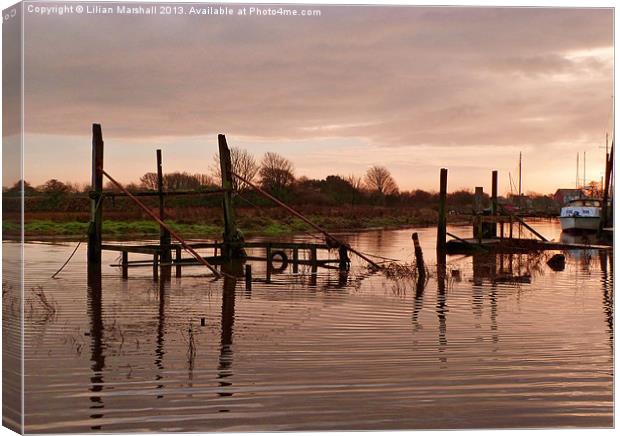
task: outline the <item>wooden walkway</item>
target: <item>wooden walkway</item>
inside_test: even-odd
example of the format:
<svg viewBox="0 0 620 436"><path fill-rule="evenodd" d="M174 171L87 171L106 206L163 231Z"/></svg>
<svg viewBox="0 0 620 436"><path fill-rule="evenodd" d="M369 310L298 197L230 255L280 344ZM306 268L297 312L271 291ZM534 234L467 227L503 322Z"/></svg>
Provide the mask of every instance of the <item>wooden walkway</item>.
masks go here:
<svg viewBox="0 0 620 436"><path fill-rule="evenodd" d="M471 238L455 238L447 242L446 247L448 254L465 254L480 250L507 253L515 253L531 251L556 250L589 250L593 249L602 250L611 250L613 246L605 245L596 245L572 243L564 243L552 241L544 241L537 239L514 238L510 239L492 238L479 239Z"/></svg>

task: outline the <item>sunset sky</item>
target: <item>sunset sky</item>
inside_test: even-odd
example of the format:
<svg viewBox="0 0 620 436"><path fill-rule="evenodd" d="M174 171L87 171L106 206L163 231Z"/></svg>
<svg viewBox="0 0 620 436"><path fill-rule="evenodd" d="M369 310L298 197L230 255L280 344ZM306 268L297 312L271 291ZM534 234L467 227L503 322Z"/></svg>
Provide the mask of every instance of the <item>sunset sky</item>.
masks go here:
<svg viewBox="0 0 620 436"><path fill-rule="evenodd" d="M576 153L587 151L588 179L599 180L603 173L605 134L611 131L613 99L613 20L612 9L550 9L315 6L321 11L321 17L64 15L48 16L25 15L25 108L26 180L37 185L51 178L77 182L89 181L91 124L98 121L104 128L106 170L124 182L136 181L143 173L154 170L155 147L164 149L164 171L208 172L217 146L216 133L226 133L229 145L246 148L259 158L265 151L275 151L293 160L297 175L321 179L330 174L362 174L373 164L388 166L401 189L437 189L440 166L449 168L449 190L490 185L491 169L500 170L501 193L509 192L508 172L516 177L519 152L523 152L523 191L551 192L560 187L574 187Z"/></svg>

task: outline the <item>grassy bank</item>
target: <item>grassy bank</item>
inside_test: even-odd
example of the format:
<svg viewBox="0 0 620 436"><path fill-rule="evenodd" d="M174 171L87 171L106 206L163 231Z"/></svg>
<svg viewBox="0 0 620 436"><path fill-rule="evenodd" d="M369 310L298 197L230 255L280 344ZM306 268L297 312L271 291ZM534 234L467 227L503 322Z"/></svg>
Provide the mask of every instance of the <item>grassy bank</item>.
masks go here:
<svg viewBox="0 0 620 436"><path fill-rule="evenodd" d="M357 230L373 228L399 228L411 226L422 226L434 224L437 216L435 212L430 210L407 210L366 209L351 213L340 213L336 210L328 211L331 213L307 214L310 220L328 230ZM247 236L254 235L275 236L299 233L312 230L309 226L294 216L278 214L243 215L238 215L238 225ZM57 216L52 219L46 219L27 214L25 225L25 235L30 238L45 237L80 238L86 235L89 224L83 219L76 220L72 216L65 220ZM103 232L105 237L113 238L158 237L159 227L156 222L144 219L114 219L103 221ZM166 221L170 226L181 234L188 237L219 238L224 230L220 216L202 216L202 220L198 219L181 221L172 219ZM5 238L19 236L19 225L15 220L3 219L3 234Z"/></svg>

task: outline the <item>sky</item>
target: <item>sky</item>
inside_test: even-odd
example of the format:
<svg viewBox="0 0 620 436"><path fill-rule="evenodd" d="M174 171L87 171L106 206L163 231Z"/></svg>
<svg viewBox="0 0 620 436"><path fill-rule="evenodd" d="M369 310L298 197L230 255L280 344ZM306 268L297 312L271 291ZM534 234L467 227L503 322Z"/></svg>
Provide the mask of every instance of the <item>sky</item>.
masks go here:
<svg viewBox="0 0 620 436"><path fill-rule="evenodd" d="M587 179L599 180L603 173L605 134L611 131L613 100L613 17L611 9L415 7L318 6L321 16L139 16L72 14L43 16L26 13L24 49L25 179L36 186L51 178L82 183L90 180L90 124L101 122L105 141L105 168L123 182L137 181L143 173L155 170L155 148L164 150L164 171L209 172L217 145L217 133L226 133L229 145L244 148L259 158L267 151L275 151L294 161L296 176L323 178L330 174L361 175L372 165L386 165L402 190L419 189L438 190L439 168L449 168L449 190L485 186L489 191L492 169L500 170L500 193L510 192L510 178L517 179L519 152L523 154L523 190L547 193L575 185L577 153L587 152Z"/></svg>

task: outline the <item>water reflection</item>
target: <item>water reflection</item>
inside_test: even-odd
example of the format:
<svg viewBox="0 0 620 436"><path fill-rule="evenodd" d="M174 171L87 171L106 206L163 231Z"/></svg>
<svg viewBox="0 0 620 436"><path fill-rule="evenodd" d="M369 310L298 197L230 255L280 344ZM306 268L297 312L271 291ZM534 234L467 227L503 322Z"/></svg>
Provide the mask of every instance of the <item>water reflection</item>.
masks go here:
<svg viewBox="0 0 620 436"><path fill-rule="evenodd" d="M613 261L611 252L595 252L586 275L579 259L568 258L565 271L553 272L542 256L479 253L469 257L449 257L435 269L434 237L421 231L429 273L425 280L411 276L400 283L403 293L390 292L392 284L382 273L371 272L356 258L349 275L321 269L315 275L320 286L309 286L310 273L272 275L271 284L265 284L263 264L257 267L251 295L240 279L229 278L207 284L201 270L189 268L182 278L171 282L165 269L160 269L158 286L151 284L151 268L132 270L132 280L121 281L116 271L104 270L104 293L100 271L89 275L86 294L83 276L69 277L47 293L58 301L60 312L45 335L35 335L31 326L27 344L28 431L34 433L105 431L209 431L238 429L275 430L424 428L432 427L601 426L612 425L613 331ZM412 262L414 253L409 230L397 236L358 235L360 250ZM186 351L185 333L199 317L206 317L205 328L193 330L201 350L195 368ZM70 355L60 339L79 329L87 355ZM136 340L149 345L130 350L114 332L122 330L128 344ZM441 410L441 421L429 419L428 409ZM118 368L136 367L130 380ZM48 257L45 246L35 248Z"/></svg>
<svg viewBox="0 0 620 436"><path fill-rule="evenodd" d="M161 281L159 280L157 329L156 334L155 362L154 362L156 369L155 379L158 383L155 388L159 391L164 389L163 377L164 369L163 360L165 353L164 349L166 321L165 313L166 305L167 284L170 280L170 267L162 267ZM159 399L164 398L163 393L159 392L156 397Z"/></svg>
<svg viewBox="0 0 620 436"><path fill-rule="evenodd" d="M104 404L103 399L99 394L103 389L104 382L103 371L105 367L104 344L103 338L104 328L102 313L102 284L101 265L88 268L87 285L87 297L88 307L87 311L90 321L91 355L91 369L92 373L90 379L91 385L89 390L92 394L89 398L91 402L90 408L91 412L90 419L102 419L103 415ZM101 425L93 425L90 429L97 430L101 430Z"/></svg>
<svg viewBox="0 0 620 436"><path fill-rule="evenodd" d="M443 364L447 363L447 358L444 354L448 343L447 340L447 333L446 316L447 312L446 295L446 266L445 262L438 262L437 269L437 300L436 309L439 325L439 346L438 350L440 355L439 359Z"/></svg>
<svg viewBox="0 0 620 436"><path fill-rule="evenodd" d="M232 386L232 382L228 380L233 374L232 370L233 360L233 332L235 317L235 291L237 280L235 277L241 275L242 265L240 262L232 262L223 269L227 274L223 279L222 303L221 308L221 323L220 352L217 373L218 383L221 389L217 395L221 397L229 397L233 395L228 388ZM224 409L220 412L228 412L228 409Z"/></svg>

